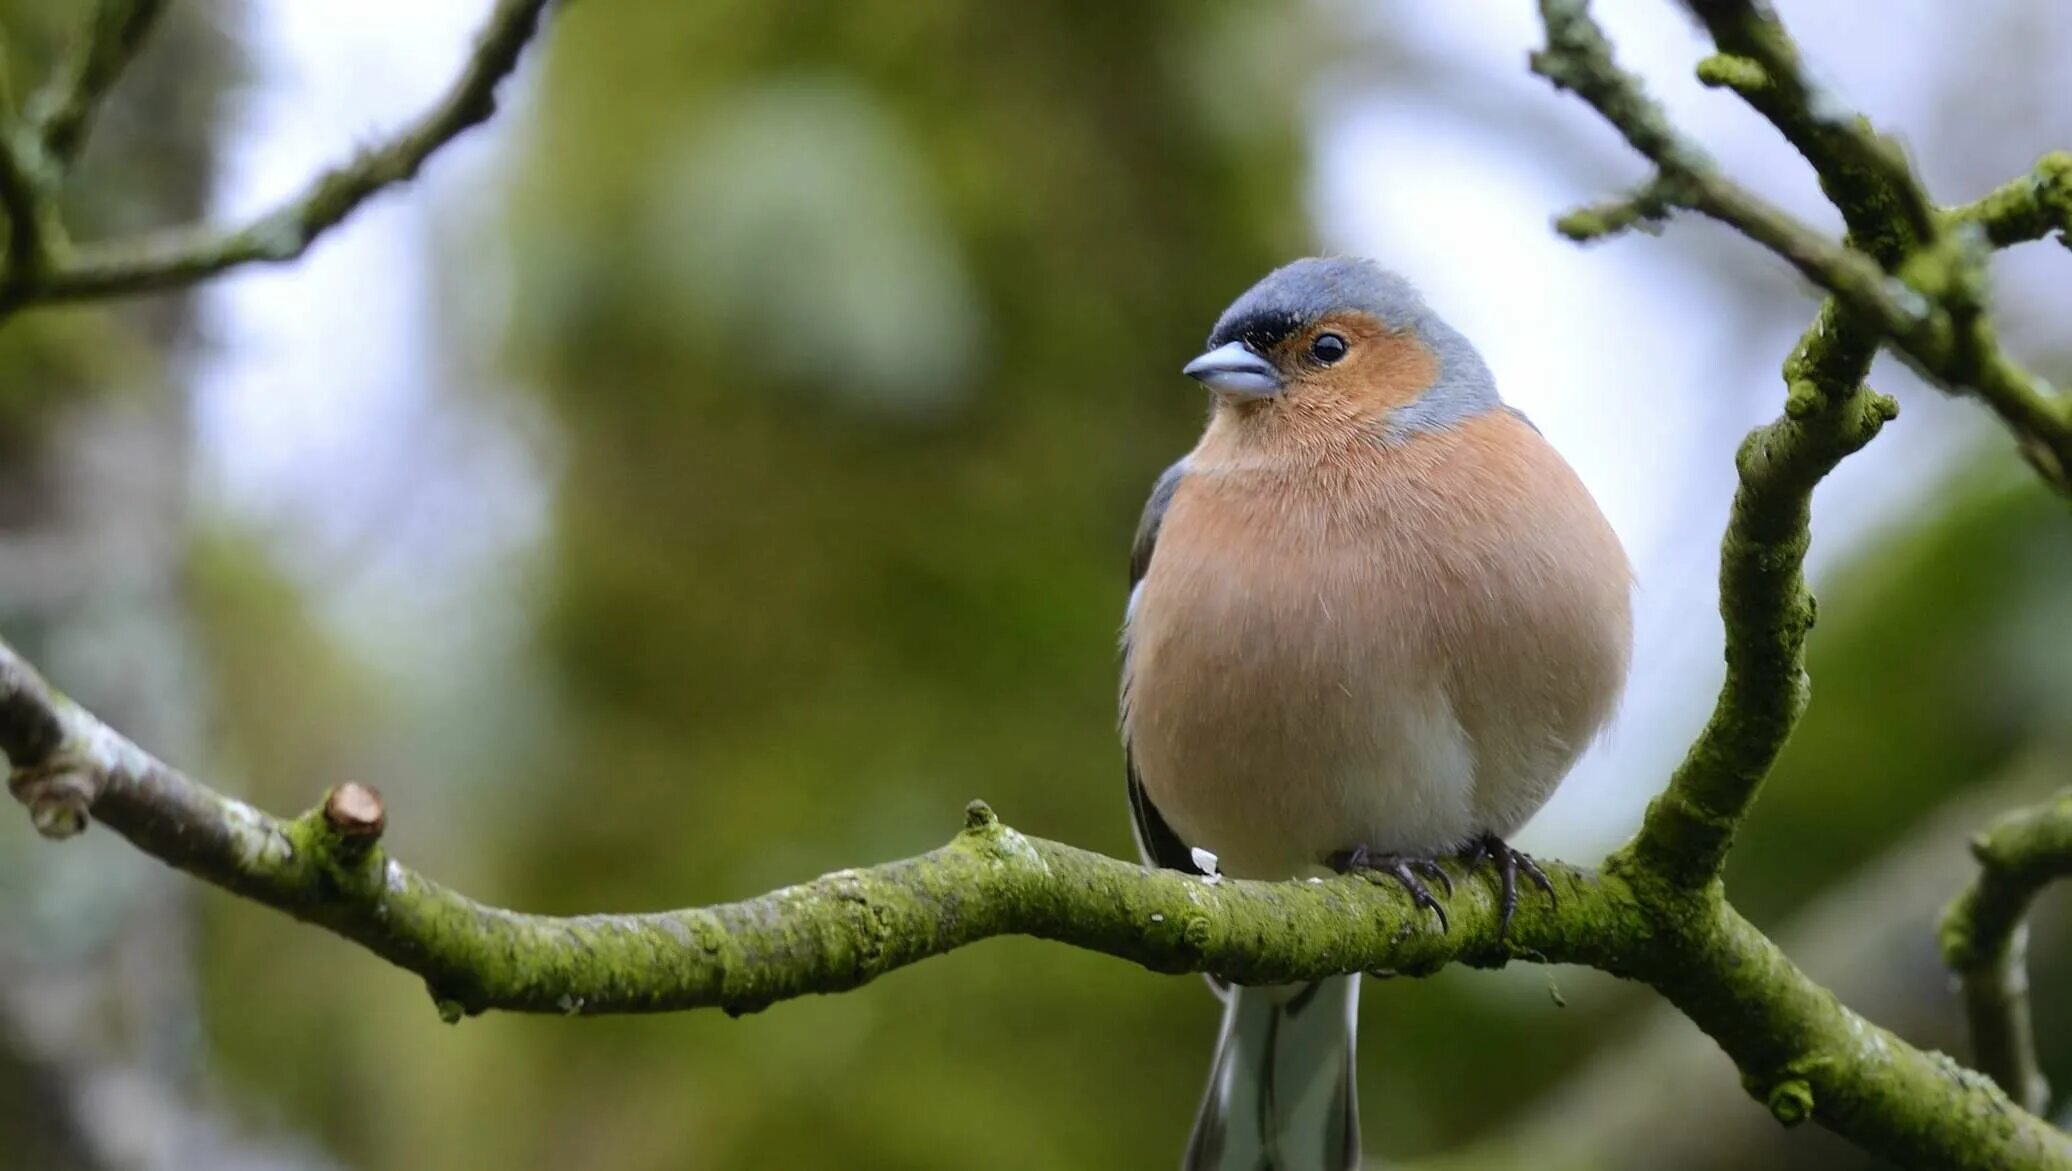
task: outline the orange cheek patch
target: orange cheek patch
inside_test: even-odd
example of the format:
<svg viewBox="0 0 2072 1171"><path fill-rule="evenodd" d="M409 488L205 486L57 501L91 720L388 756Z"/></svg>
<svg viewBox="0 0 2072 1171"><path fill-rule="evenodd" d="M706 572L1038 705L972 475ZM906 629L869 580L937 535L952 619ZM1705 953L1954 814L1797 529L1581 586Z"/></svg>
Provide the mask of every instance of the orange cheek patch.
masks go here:
<svg viewBox="0 0 2072 1171"><path fill-rule="evenodd" d="M1304 374L1291 389L1356 406L1363 415L1377 414L1413 401L1436 381L1439 365L1437 357L1414 333L1387 331L1371 318L1335 315L1320 322L1319 330L1340 333L1350 344L1350 350L1342 362Z"/></svg>

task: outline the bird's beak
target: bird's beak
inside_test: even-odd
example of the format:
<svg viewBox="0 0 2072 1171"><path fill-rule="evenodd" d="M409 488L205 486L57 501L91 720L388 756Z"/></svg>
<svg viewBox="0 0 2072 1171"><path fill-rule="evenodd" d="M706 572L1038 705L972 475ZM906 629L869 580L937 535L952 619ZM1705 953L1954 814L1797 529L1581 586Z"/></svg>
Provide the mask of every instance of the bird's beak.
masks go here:
<svg viewBox="0 0 2072 1171"><path fill-rule="evenodd" d="M1239 397L1257 398L1274 395L1282 389L1282 380L1273 365L1238 341L1233 341L1200 355L1185 366L1182 371L1218 393Z"/></svg>

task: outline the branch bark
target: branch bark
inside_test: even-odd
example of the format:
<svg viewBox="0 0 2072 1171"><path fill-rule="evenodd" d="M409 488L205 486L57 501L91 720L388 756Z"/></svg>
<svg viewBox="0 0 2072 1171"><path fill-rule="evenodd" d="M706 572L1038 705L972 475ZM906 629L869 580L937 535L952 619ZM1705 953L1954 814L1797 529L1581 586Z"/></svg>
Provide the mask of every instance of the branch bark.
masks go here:
<svg viewBox="0 0 2072 1171"><path fill-rule="evenodd" d="M1722 1108L1695 1112L1664 1107L1733 1091L1732 1076L1673 1005L1656 1005L1608 1039L1504 1131L1395 1171L1540 1171L1547 1168L1589 1168L1593 1171L1745 1171L1749 1168L1817 1165L1809 1147L1755 1112ZM1920 1043L1953 1044L1961 1039L1962 1023L1951 1019L1947 980L1918 961L1922 924L1973 871L1968 859L1949 847L2002 809L2036 801L2056 787L2064 770L2046 747L2014 764L2001 778L1967 789L1908 829L1905 837L1848 879L1820 890L1814 900L1769 934L1809 975L1860 1013ZM2065 927L2053 920L2054 932L2038 944L2061 948L2067 941ZM1571 1004L1578 1004L1579 990L1563 987Z"/></svg>
<svg viewBox="0 0 2072 1171"><path fill-rule="evenodd" d="M97 819L155 857L233 892L330 930L421 976L447 1020L492 1009L577 1015L717 1007L736 1015L799 996L848 990L905 965L998 935L1030 935L1112 955L1160 972L1213 972L1242 983L1285 983L1368 969L1423 975L1452 962L1491 967L1515 958L1583 964L1652 985L1716 1040L1741 1069L1745 1087L1787 1125L1816 1117L1862 1145L1912 1167L2072 1167L2072 1139L2009 1103L1994 1084L1920 1051L1842 1006L1728 905L1715 886L1691 892L1631 864L1601 873L1550 864L1559 905L1529 899L1499 942L1494 878L1457 871L1451 931L1439 934L1399 890L1355 877L1306 883L1215 881L1141 867L1013 831L976 802L952 842L918 858L835 873L742 902L656 913L552 918L488 907L432 882L386 856L377 839L386 815L370 790L339 788L304 816L283 822L201 785L155 759L49 688L29 665L0 643L0 746L12 764L11 787L45 832L62 837Z"/></svg>
<svg viewBox="0 0 2072 1171"><path fill-rule="evenodd" d="M2030 174L2014 179L1977 201L1949 210L1949 219L1956 224L1977 224L1993 247L2000 248L2038 240L2054 232L2059 234L2060 242L2072 249L2072 153L2057 151L2044 156Z"/></svg>
<svg viewBox="0 0 2072 1171"><path fill-rule="evenodd" d="M1584 964L1653 986L1728 1052L1751 1094L1787 1125L1813 1117L1872 1152L1918 1168L2072 1167L2072 1139L2012 1104L1996 1085L1865 1021L1812 981L1726 902L1719 874L1732 837L1805 703L1804 643L1815 612L1802 575L1812 491L1830 469L1870 440L1897 408L1862 383L1876 349L1887 344L1945 385L1981 397L2019 435L2043 474L2072 490L2072 407L1999 351L1984 314L1983 249L2065 228L2065 166L2046 158L2033 181L1948 213L1933 206L1896 149L1805 81L1788 37L1766 8L1741 0L1691 0L1722 50L1700 74L1743 95L1801 150L1848 221L1849 238L1834 243L1729 181L1616 63L1584 0L1540 0L1549 40L1533 67L1586 99L1658 169L1637 195L1564 218L1570 236L1592 239L1687 208L1723 221L1788 261L1831 295L1785 366L1785 411L1746 439L1720 568L1729 673L1711 720L1632 841L1597 872L1551 865L1560 905L1530 901L1499 940L1493 879L1457 873L1451 932L1435 934L1402 893L1353 878L1301 883L1221 882L1143 868L1012 831L977 803L952 842L918 858L836 873L741 902L666 912L552 918L482 905L410 871L380 847L386 812L372 789L343 785L314 810L284 822L216 792L160 762L48 687L27 663L0 644L0 736L14 792L46 835L66 837L99 820L149 854L221 887L337 933L421 977L449 1020L491 1009L579 1014L717 1007L740 1014L792 997L850 989L897 968L995 935L1025 934L1102 952L1163 972L1212 972L1242 983L1283 983L1369 969L1422 975L1454 962L1498 966L1513 958ZM239 230L196 229L71 252L45 214L37 151L10 120L0 141L0 204L16 237L0 277L0 315L23 304L123 294L203 279L241 264L292 259L379 189L412 177L432 153L492 112L495 89L534 34L548 0L500 0L461 77L432 109L384 145L324 174L299 198ZM90 41L59 100L37 134L55 159L78 147L93 108L150 21ZM1966 923L1993 925L2006 900L1982 895ZM111 0L102 13L149 13L153 0Z"/></svg>
<svg viewBox="0 0 2072 1171"><path fill-rule="evenodd" d="M166 0L101 0L91 10L71 52L49 84L35 96L27 112L32 132L50 170L55 173L67 169L83 148L99 105L144 43L167 6Z"/></svg>
<svg viewBox="0 0 2072 1171"><path fill-rule="evenodd" d="M1836 244L1726 177L1706 152L1678 132L1638 78L1620 69L1585 0L1540 0L1548 45L1532 57L1533 70L1586 101L1659 171L1637 197L1572 213L1556 225L1573 239L1595 239L1662 216L1665 207L1680 206L1718 220L1771 251L1838 300L1927 378L1951 392L1982 400L2016 436L2025 455L2058 491L2072 495L2072 400L2003 352L1983 309L1992 224L1936 209L1896 145L1876 134L1867 121L1803 78L1789 36L1767 7L1747 0L1692 0L1691 4L1723 52L1700 65L1700 80L1734 90L1771 121L1807 158L1850 227L1849 240ZM2061 215L2056 163L2029 199L2045 222ZM1993 205L2007 240L2023 239L2019 198Z"/></svg>
<svg viewBox="0 0 2072 1171"><path fill-rule="evenodd" d="M2049 1105L2049 1087L2037 1056L2027 997L2025 916L2036 895L2049 883L2072 876L2072 789L2048 802L2010 813L1973 841L1972 850L1980 865L1976 879L1946 908L1939 938L1946 962L1960 978L1977 1066L2029 1109L2040 1113Z"/></svg>
<svg viewBox="0 0 2072 1171"><path fill-rule="evenodd" d="M1785 365L1786 407L1781 418L1748 434L1736 458L1740 479L1721 553L1721 613L1726 626L1727 674L1712 715L1661 795L1649 806L1639 835L1609 866L1630 857L1644 869L1693 886L1717 881L1733 837L1808 701L1803 647L1815 620L1816 604L1803 579L1803 563L1810 541L1811 496L1819 481L1845 457L1864 447L1897 412L1897 403L1861 384L1875 346L1839 303L1830 299Z"/></svg>
<svg viewBox="0 0 2072 1171"><path fill-rule="evenodd" d="M11 183L4 152L0 152L0 211L7 212L14 244L0 273L0 321L25 306L106 298L188 285L249 264L291 262L381 190L412 179L431 156L464 131L487 120L496 110L496 89L514 70L552 0L498 0L458 78L428 110L383 142L315 178L299 195L244 225L228 228L193 226L71 248L51 249L41 206L47 206L58 163L78 149L89 126L91 110L150 27L149 15L163 0L110 0L66 75L37 124L50 155L42 164L51 174L38 178L37 163L24 148L13 159L20 184ZM33 141L18 127L0 130L18 144Z"/></svg>

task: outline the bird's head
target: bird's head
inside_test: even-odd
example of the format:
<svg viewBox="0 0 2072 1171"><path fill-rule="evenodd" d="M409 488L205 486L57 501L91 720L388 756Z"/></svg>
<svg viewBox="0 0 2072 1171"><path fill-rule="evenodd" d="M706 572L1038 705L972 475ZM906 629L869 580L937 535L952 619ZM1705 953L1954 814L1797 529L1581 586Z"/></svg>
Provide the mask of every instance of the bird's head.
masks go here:
<svg viewBox="0 0 2072 1171"><path fill-rule="evenodd" d="M1378 420L1387 431L1413 431L1447 425L1496 406L1499 401L1484 363L1464 338L1436 316L1407 281L1368 259L1335 257L1298 260L1272 272L1237 299L1218 319L1204 352L1183 369L1215 393L1219 409L1249 416L1301 415Z"/></svg>

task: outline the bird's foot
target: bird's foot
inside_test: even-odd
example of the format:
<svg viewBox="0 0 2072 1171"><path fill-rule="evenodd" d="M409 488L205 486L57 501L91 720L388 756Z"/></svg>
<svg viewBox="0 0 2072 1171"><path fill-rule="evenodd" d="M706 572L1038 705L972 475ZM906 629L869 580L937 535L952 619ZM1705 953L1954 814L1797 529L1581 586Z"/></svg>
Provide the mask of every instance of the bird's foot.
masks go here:
<svg viewBox="0 0 2072 1171"><path fill-rule="evenodd" d="M1461 851L1459 856L1471 872L1486 861L1496 870L1500 883L1500 917L1497 941L1503 943L1517 905L1517 878L1521 872L1548 897L1550 905L1558 907L1558 899L1551 881L1530 856L1513 848L1493 833L1484 833Z"/></svg>
<svg viewBox="0 0 2072 1171"><path fill-rule="evenodd" d="M1438 883L1449 898L1453 893L1452 879L1434 858L1395 854L1376 854L1363 845L1331 855L1325 863L1341 874L1356 873L1375 881L1391 878L1408 893L1416 906L1430 912L1438 919L1442 933L1450 929L1445 911L1424 880L1429 879Z"/></svg>

